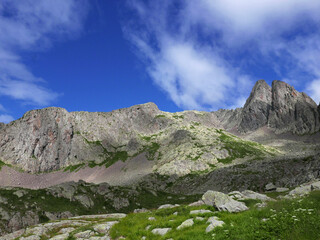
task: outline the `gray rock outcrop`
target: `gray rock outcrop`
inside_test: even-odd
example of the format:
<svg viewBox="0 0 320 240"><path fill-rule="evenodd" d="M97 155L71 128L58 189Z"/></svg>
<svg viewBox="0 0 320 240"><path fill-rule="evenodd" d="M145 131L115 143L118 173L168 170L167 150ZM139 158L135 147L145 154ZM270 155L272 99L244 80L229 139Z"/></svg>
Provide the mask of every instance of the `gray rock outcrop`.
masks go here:
<svg viewBox="0 0 320 240"><path fill-rule="evenodd" d="M205 203L207 205L216 207L219 211L238 212L248 210L248 207L242 202L237 201L233 199L226 194L220 192L214 191L210 191L209 189L202 197L202 199Z"/></svg>

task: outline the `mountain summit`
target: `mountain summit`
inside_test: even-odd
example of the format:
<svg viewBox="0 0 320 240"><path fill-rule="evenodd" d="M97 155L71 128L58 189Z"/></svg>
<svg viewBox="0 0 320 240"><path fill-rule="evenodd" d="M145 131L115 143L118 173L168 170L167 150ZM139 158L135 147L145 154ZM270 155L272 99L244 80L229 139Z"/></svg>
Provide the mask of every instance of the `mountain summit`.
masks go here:
<svg viewBox="0 0 320 240"><path fill-rule="evenodd" d="M221 122L227 130L234 130L243 133L254 131L262 127L267 127L276 133L282 133L289 132L300 135L314 133L320 130L320 126L319 122L320 116L319 106L306 94L302 92L299 92L293 87L282 81L273 81L271 88L263 79L256 82L256 83L252 90L252 91L243 108L232 110L220 110L215 113Z"/></svg>

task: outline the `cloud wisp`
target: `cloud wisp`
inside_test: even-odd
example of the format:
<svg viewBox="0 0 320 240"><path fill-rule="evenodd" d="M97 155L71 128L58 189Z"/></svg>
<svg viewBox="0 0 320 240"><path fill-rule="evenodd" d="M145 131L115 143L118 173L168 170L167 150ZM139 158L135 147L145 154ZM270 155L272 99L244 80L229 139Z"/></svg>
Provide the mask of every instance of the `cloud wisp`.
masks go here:
<svg viewBox="0 0 320 240"><path fill-rule="evenodd" d="M251 0L216 0L182 1L182 0L154 2L150 1L128 0L128 5L131 12L131 18L127 20L123 27L125 35L133 45L136 53L145 62L148 73L156 84L167 93L170 98L180 107L184 109L201 109L211 110L223 107L237 107L242 105L255 81L262 78L254 69L266 66L273 70L280 79L299 79L303 76L304 81L299 83L299 87L309 92L316 100L320 98L320 93L315 88L313 82L320 78L319 67L319 56L320 18L320 2L316 0L305 1L299 0L286 0L282 1L270 0L255 1Z"/></svg>
<svg viewBox="0 0 320 240"><path fill-rule="evenodd" d="M57 98L59 94L45 87L46 81L39 76L35 76L27 65L23 62L22 53L34 51L42 51L48 49L54 42L66 39L73 38L81 33L83 23L87 10L86 2L73 0L57 0L53 1L47 0L32 0L16 1L4 0L0 2L0 96L5 97L9 97L20 101L24 104L29 104L39 106L44 106L50 104ZM6 115L1 115L0 121L12 119Z"/></svg>

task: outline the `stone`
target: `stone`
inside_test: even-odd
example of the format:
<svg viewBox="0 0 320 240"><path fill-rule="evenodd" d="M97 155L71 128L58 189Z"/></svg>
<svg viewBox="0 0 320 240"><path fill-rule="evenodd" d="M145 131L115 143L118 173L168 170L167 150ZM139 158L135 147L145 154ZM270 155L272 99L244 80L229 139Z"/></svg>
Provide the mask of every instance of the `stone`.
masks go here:
<svg viewBox="0 0 320 240"><path fill-rule="evenodd" d="M143 213L148 212L148 210L144 208L140 209L136 209L135 208L134 213Z"/></svg>
<svg viewBox="0 0 320 240"><path fill-rule="evenodd" d="M90 199L87 195L81 194L82 195L78 195L74 196L74 199L78 201L84 206L87 208L90 208L94 206L94 203L91 198Z"/></svg>
<svg viewBox="0 0 320 240"><path fill-rule="evenodd" d="M21 237L20 240L41 240L40 236L34 235L30 235L32 236L25 237Z"/></svg>
<svg viewBox="0 0 320 240"><path fill-rule="evenodd" d="M26 190L18 190L13 193L14 194L19 198L23 197L24 195L28 193Z"/></svg>
<svg viewBox="0 0 320 240"><path fill-rule="evenodd" d="M246 190L241 192L243 200L244 199L254 199L264 201L272 201L273 199L264 194L257 193L253 191L249 190Z"/></svg>
<svg viewBox="0 0 320 240"><path fill-rule="evenodd" d="M196 215L210 213L214 213L210 210L202 209L198 210L194 210L190 211L191 216L192 215Z"/></svg>
<svg viewBox="0 0 320 240"><path fill-rule="evenodd" d="M157 219L154 217L149 217L148 219L149 221L153 221Z"/></svg>
<svg viewBox="0 0 320 240"><path fill-rule="evenodd" d="M189 227L193 226L194 222L193 219L189 219L185 220L185 221L181 223L182 224L178 226L177 229L178 230Z"/></svg>
<svg viewBox="0 0 320 240"><path fill-rule="evenodd" d="M248 207L242 202L237 201L225 194L220 192L208 190L202 197L202 199L206 205L212 206L216 207L219 211L238 212L248 210Z"/></svg>
<svg viewBox="0 0 320 240"><path fill-rule="evenodd" d="M284 192L289 191L289 188L281 187L277 187L275 191L278 192Z"/></svg>
<svg viewBox="0 0 320 240"><path fill-rule="evenodd" d="M94 235L94 232L90 230L88 230L74 234L74 237L79 238L88 238Z"/></svg>
<svg viewBox="0 0 320 240"><path fill-rule="evenodd" d="M172 208L179 207L181 205L177 204L172 205L174 204L166 204L164 205L158 206L160 207L157 209L161 209Z"/></svg>
<svg viewBox="0 0 320 240"><path fill-rule="evenodd" d="M213 230L217 227L220 227L224 225L224 222L220 220L219 219L218 217L214 216L212 217L210 217L207 222L208 224L209 222L208 228L207 226L206 231L207 233L212 231Z"/></svg>
<svg viewBox="0 0 320 240"><path fill-rule="evenodd" d="M101 224L100 224L93 226L93 229L97 232L101 233L105 233L109 232L109 231L113 225L114 225L118 223L118 221L110 221L112 222L108 222Z"/></svg>
<svg viewBox="0 0 320 240"><path fill-rule="evenodd" d="M50 240L64 240L68 238L69 237L69 233L65 233L63 234L57 235L49 239Z"/></svg>
<svg viewBox="0 0 320 240"><path fill-rule="evenodd" d="M272 183L268 183L265 187L265 190L268 191L272 191L276 190L276 186Z"/></svg>
<svg viewBox="0 0 320 240"><path fill-rule="evenodd" d="M201 200L194 202L189 204L188 206L200 206L204 205L204 202Z"/></svg>
<svg viewBox="0 0 320 240"><path fill-rule="evenodd" d="M160 235L163 236L172 229L170 228L156 228L151 231L151 232L156 235Z"/></svg>
<svg viewBox="0 0 320 240"><path fill-rule="evenodd" d="M206 218L200 217L196 216L198 217L194 218L198 221L204 221L205 219Z"/></svg>

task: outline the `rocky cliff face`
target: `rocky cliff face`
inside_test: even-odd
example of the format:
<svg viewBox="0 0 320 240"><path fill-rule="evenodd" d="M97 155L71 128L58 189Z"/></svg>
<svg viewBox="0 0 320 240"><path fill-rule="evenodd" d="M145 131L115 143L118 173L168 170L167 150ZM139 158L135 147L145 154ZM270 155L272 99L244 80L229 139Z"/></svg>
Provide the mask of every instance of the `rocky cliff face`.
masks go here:
<svg viewBox="0 0 320 240"><path fill-rule="evenodd" d="M285 82L279 81L273 81L271 88L264 80L259 80L252 89L252 91L243 108L235 110L220 110L214 113L216 116L220 115L220 119L219 119L225 128L231 130L236 129L240 132L244 133L256 130L257 129L266 126L271 129L276 133L282 133L289 132L300 135L314 133L320 130L320 126L319 122L320 118L320 109L312 99L304 93L299 92Z"/></svg>
<svg viewBox="0 0 320 240"><path fill-rule="evenodd" d="M93 113L85 112L68 112L64 109L54 107L27 112L22 118L0 127L0 159L6 163L18 166L24 170L34 173L57 170L72 165L88 163L92 166L101 165L109 166L119 160L124 161L145 152L148 160L159 160L159 167L174 158L183 158L194 150L190 145L188 151L183 151L185 155L176 153L176 148L185 148L194 133L199 135L195 141L207 141L209 136L203 137L201 133L196 133L195 128L222 128L216 117L210 113L193 111L188 111L180 113L168 113L160 111L154 103L148 103L104 113L100 112ZM200 164L196 169L208 168L208 164ZM222 154L218 154L215 159Z"/></svg>

